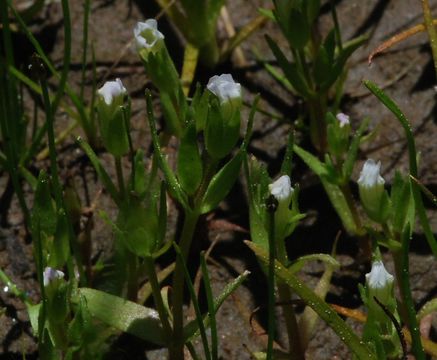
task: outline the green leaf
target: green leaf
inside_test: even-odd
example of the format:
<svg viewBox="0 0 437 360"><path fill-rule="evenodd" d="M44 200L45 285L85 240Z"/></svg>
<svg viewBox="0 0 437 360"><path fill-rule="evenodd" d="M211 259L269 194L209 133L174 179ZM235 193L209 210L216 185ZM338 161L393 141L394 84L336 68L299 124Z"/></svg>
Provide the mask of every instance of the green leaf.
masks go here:
<svg viewBox="0 0 437 360"><path fill-rule="evenodd" d="M309 262L312 261L321 261L325 263L329 266L334 269L338 269L340 267L340 263L333 257L331 255L325 254L310 254L312 255L308 255L300 257L294 261L288 269L291 273L295 274L296 272L300 271L301 268Z"/></svg>
<svg viewBox="0 0 437 360"><path fill-rule="evenodd" d="M209 184L204 196L203 196L200 213L202 214L206 213L217 207L220 202L224 199L231 189L235 182L238 177L240 169L244 154L244 151L240 150L229 162L222 167L218 173L214 176Z"/></svg>
<svg viewBox="0 0 437 360"><path fill-rule="evenodd" d="M305 163L314 173L320 177L329 175L325 164L321 162L318 158L313 155L300 147L298 145L294 144L293 148L295 153L302 159Z"/></svg>
<svg viewBox="0 0 437 360"><path fill-rule="evenodd" d="M376 360L376 356L370 348L364 344L354 332L340 317L327 303L322 300L308 287L297 278L292 272L288 270L280 263L276 260L275 265L275 274L277 278L283 281L310 307L317 313L340 338L357 357L359 359L372 359ZM245 242L262 262L266 265L268 264L268 255L266 251L249 241Z"/></svg>
<svg viewBox="0 0 437 360"><path fill-rule="evenodd" d="M357 228L349 206L345 197L338 185L335 185L322 178L321 179L322 184L329 198L331 203L339 216L347 232L353 235L357 234L358 229Z"/></svg>
<svg viewBox="0 0 437 360"><path fill-rule="evenodd" d="M392 225L394 229L398 234L402 233L404 228L409 221L408 215L411 210L412 206L414 210L414 203L411 189L411 185L409 179L404 179L400 173L396 171L391 190L392 212ZM410 223L411 228L415 223Z"/></svg>
<svg viewBox="0 0 437 360"><path fill-rule="evenodd" d="M394 101L385 94L383 90L370 81L366 80L364 84L390 111L394 114L404 129L406 135L409 154L409 166L410 174L417 179L417 157L414 137L410 123L406 117ZM412 187L413 196L417 213L427 241L435 257L437 257L437 243L427 217L423 202L418 185L413 182Z"/></svg>
<svg viewBox="0 0 437 360"><path fill-rule="evenodd" d="M292 48L299 49L303 49L306 45L310 37L310 33L311 29L306 16L300 11L294 8L290 12L288 20L289 24L288 28L289 30L286 36Z"/></svg>
<svg viewBox="0 0 437 360"><path fill-rule="evenodd" d="M34 202L34 206L32 212L32 222L34 227L37 221L40 230L49 236L54 234L56 227L57 216L52 197L51 196L49 182L49 178L47 173L42 169L38 177L38 182L36 190Z"/></svg>
<svg viewBox="0 0 437 360"><path fill-rule="evenodd" d="M52 247L49 254L48 265L53 268L63 268L70 254L69 228L69 221L65 212L61 210L58 214L58 217L55 235L53 240Z"/></svg>
<svg viewBox="0 0 437 360"><path fill-rule="evenodd" d="M89 288L79 288L78 291L86 300L87 306L91 315L108 325L142 339L158 345L164 345L163 331L157 310L142 306L133 302L124 299L101 291Z"/></svg>
<svg viewBox="0 0 437 360"><path fill-rule="evenodd" d="M81 137L76 138L76 142L83 150L90 160L93 166L96 171L99 178L102 182L106 190L109 194L115 203L118 205L120 204L120 198L117 190L115 186L110 177L106 171L104 167L95 153L88 143L84 141Z"/></svg>
<svg viewBox="0 0 437 360"><path fill-rule="evenodd" d="M331 71L330 70L330 75L324 83L320 85L320 90L324 91L328 90L331 86L338 78L343 71L345 64L348 59L353 53L353 52L368 40L368 35L364 35L354 39L347 43L345 43L341 51L335 61Z"/></svg>
<svg viewBox="0 0 437 360"><path fill-rule="evenodd" d="M330 77L330 73L332 68L332 64L327 50L324 45L321 45L317 53L314 63L314 78L317 84L322 84Z"/></svg>
<svg viewBox="0 0 437 360"><path fill-rule="evenodd" d="M366 118L361 124L359 128L356 133L355 133L348 151L344 162L342 166L342 170L343 176L345 182L349 182L351 177L354 165L355 165L356 159L359 149L360 142L363 136L364 131L367 129L369 122L369 118Z"/></svg>
<svg viewBox="0 0 437 360"><path fill-rule="evenodd" d="M167 161L161 150L158 136L156 128L155 119L153 111L152 99L151 94L147 89L146 94L147 108L149 124L151 132L154 149L159 165L163 173L167 183L168 183L169 191L184 208L188 210L189 206L187 201L187 197L182 188L180 184L176 178Z"/></svg>
<svg viewBox="0 0 437 360"><path fill-rule="evenodd" d="M270 20L276 22L276 19L274 14L272 10L264 8L258 8L258 12L262 15L266 17Z"/></svg>
<svg viewBox="0 0 437 360"><path fill-rule="evenodd" d="M141 148L135 153L134 160L134 172L135 176L134 176L132 185L133 191L141 197L145 194L147 188L148 182L148 178L145 170L144 157L144 152Z"/></svg>
<svg viewBox="0 0 437 360"><path fill-rule="evenodd" d="M217 313L224 302L228 298L247 278L250 274L250 272L246 270L243 274L240 275L225 286L225 287L219 296L215 298L214 303L214 313ZM184 326L184 336L185 342L193 340L194 338L198 336L198 327L197 320L193 320ZM209 317L207 315L203 320L206 327L209 323Z"/></svg>
<svg viewBox="0 0 437 360"><path fill-rule="evenodd" d="M309 24L312 25L314 21L315 21L319 14L320 8L320 0L307 0L305 6L306 4L306 9L308 21Z"/></svg>
<svg viewBox="0 0 437 360"><path fill-rule="evenodd" d="M267 41L270 48L279 64L279 65L290 83L297 92L302 96L306 98L310 98L314 96L313 92L310 89L305 79L302 74L298 71L297 67L294 63L290 63L285 56L274 40L270 36L264 35Z"/></svg>
<svg viewBox="0 0 437 360"><path fill-rule="evenodd" d="M195 123L193 122L188 125L181 139L178 156L178 162L177 166L178 172L178 177L182 187L186 192L187 194L192 195L198 188L202 180L203 172L202 162L197 143L197 136Z"/></svg>

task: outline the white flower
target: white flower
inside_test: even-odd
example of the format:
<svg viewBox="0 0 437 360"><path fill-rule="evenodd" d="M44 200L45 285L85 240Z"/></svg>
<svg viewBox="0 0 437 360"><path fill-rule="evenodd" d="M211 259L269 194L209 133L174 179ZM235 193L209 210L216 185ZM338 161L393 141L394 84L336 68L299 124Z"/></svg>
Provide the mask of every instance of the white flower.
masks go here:
<svg viewBox="0 0 437 360"><path fill-rule="evenodd" d="M370 302L369 305L373 311L377 314L382 314L381 309L379 305L375 303L374 298L375 296L378 301L385 305L394 304L394 277L385 269L384 265L381 260L377 260L372 263L371 271L365 275L366 279L366 289L367 287Z"/></svg>
<svg viewBox="0 0 437 360"><path fill-rule="evenodd" d="M62 271L54 269L50 267L46 267L43 273L43 282L44 286L48 286L51 283L56 280L60 280L64 278L64 274Z"/></svg>
<svg viewBox="0 0 437 360"><path fill-rule="evenodd" d="M383 178L380 175L381 162L379 160L377 163L372 159L368 159L364 164L358 180L359 187L372 188L379 186L383 186L385 182Z"/></svg>
<svg viewBox="0 0 437 360"><path fill-rule="evenodd" d="M269 188L270 194L274 196L278 202L282 202L286 200L289 200L294 190L291 186L291 181L289 176L287 175L283 175L274 182L273 183L269 185Z"/></svg>
<svg viewBox="0 0 437 360"><path fill-rule="evenodd" d="M144 22L138 22L134 29L134 34L137 50L139 51L143 49L147 50L149 52L155 53L160 50L164 40L164 36L157 28L157 21L154 19L149 19Z"/></svg>
<svg viewBox="0 0 437 360"><path fill-rule="evenodd" d="M372 263L371 272L365 275L366 279L367 286L373 289L382 289L394 283L394 276L387 272L382 261L379 260Z"/></svg>
<svg viewBox="0 0 437 360"><path fill-rule="evenodd" d="M120 79L118 78L114 81L107 81L98 91L99 96L102 98L107 105L112 105L114 99L121 99L120 104L122 101L123 97L127 92L126 88L123 85Z"/></svg>
<svg viewBox="0 0 437 360"><path fill-rule="evenodd" d="M343 113L338 113L336 116L336 117L339 122L340 129L346 125L350 124L350 117L347 115Z"/></svg>
<svg viewBox="0 0 437 360"><path fill-rule="evenodd" d="M237 99L241 99L241 85L233 80L232 75L228 74L223 74L219 76L216 75L210 78L207 85L207 89L219 98L221 104L230 101Z"/></svg>

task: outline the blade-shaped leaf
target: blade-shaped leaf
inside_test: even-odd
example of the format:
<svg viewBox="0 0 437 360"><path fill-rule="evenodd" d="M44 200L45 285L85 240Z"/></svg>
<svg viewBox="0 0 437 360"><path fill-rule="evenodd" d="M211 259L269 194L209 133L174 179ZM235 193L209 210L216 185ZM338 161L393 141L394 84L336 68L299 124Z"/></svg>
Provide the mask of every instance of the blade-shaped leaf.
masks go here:
<svg viewBox="0 0 437 360"><path fill-rule="evenodd" d="M229 192L234 184L239 174L239 172L244 155L244 151L239 151L228 163L224 165L222 169L213 177L206 191L202 201L201 210L202 214L206 213L218 206L219 202L223 200Z"/></svg>
<svg viewBox="0 0 437 360"><path fill-rule="evenodd" d="M164 345L163 332L158 313L156 310L145 307L138 304L110 294L97 290L89 288L79 288L78 291L86 300L87 306L92 316L107 324L121 331L126 332L147 341L160 345Z"/></svg>
<svg viewBox="0 0 437 360"><path fill-rule="evenodd" d="M276 260L275 267L275 274L279 279L283 281L309 306L323 319L340 338L357 357L359 359L376 359L376 357L372 350L366 346L352 330L328 304L322 300L308 287L303 283L292 273ZM252 249L260 261L262 261L266 266L268 263L268 256L267 252L253 243L245 240L246 245Z"/></svg>

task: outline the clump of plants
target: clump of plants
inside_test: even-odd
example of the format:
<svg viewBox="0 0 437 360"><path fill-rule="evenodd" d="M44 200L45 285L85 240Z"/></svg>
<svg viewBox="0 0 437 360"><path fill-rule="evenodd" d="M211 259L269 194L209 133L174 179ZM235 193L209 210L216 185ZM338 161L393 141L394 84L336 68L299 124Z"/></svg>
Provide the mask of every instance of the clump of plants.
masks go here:
<svg viewBox="0 0 437 360"><path fill-rule="evenodd" d="M231 73L213 74L206 83L192 84L193 77L177 69L166 45L166 36L155 19L139 21L131 33L138 57L152 85L144 93L145 118L152 142L136 148L132 139L130 91L119 77L101 84L93 78L93 97L84 99L85 76L78 94L68 83L71 43L71 27L68 0L61 0L64 17L65 58L63 68L58 72L10 0L0 3L3 42L0 63L1 100L0 105L0 168L13 188L22 210L22 224L32 245L40 298L36 301L23 291L0 268L0 281L25 303L41 359L81 359L104 358L115 338L125 332L167 351L169 359L220 359L221 352L217 313L225 300L244 283L252 271L261 270L266 277L268 297L265 348L255 350L252 355L256 359L303 359L318 319L325 321L357 359L400 359L411 353L418 360L435 354L436 344L422 338L418 328L421 318L436 309L433 299L417 313L409 279L409 246L419 219L433 255L437 256L437 245L424 209L422 194L433 196L417 179L418 169L416 146L409 121L394 101L370 80L363 83L393 114L406 133L409 155L409 173L397 172L391 185L381 176L382 163L368 158L355 178L360 146L372 137L368 119L353 121L339 110L350 55L367 40L364 36L343 43L335 9L332 4L333 29L325 35L317 32L321 1L274 0L270 9L259 9L265 21L274 21L288 41L290 59L268 34L266 39L280 69L266 65L266 70L304 104L300 123L283 142L286 149L279 174L269 174L266 165L248 151L261 95L256 96L245 109L245 89ZM296 156L317 175L346 232L360 243L370 269L359 289L365 312L363 333L356 333L340 315L347 315L349 310L325 302L333 274L340 268L335 249L329 254L312 253L298 258L287 252L287 242L294 238L294 231L307 216L299 208L299 185L293 181L293 163ZM207 252L196 253L204 293L188 271L197 226L227 198L238 178L242 178L249 211L250 239L245 242L257 257L260 269L246 269L217 294L213 294ZM259 19L220 50L216 36L216 24L225 1L180 1L173 3L158 1L188 40L187 49L212 69L262 23ZM67 136L54 131L60 107L68 114L72 124L67 133L75 134L75 148L82 151L116 210L85 211L76 187L62 178L58 167L59 145ZM92 218L100 216L113 233L111 257L95 261L91 252L93 239ZM36 48L26 73L17 68L13 57L11 19ZM30 121L22 102L21 87L25 87L40 99L44 112L44 122ZM326 267L315 289L300 280L299 271L310 261L321 261ZM280 320L286 325L287 345L280 350L274 347ZM172 232L168 221L169 205L177 210L181 229ZM305 148L295 141L295 130L312 140L312 147ZM394 261L394 274L387 272L381 253L389 253ZM425 5L424 14L432 45L436 39ZM196 317L189 321L184 303L188 297ZM49 75L58 81L57 91L52 91L47 83ZM85 0L84 31L87 27L90 2ZM296 296L305 306L300 314L294 306ZM87 59L87 31L84 32L83 60ZM158 266L164 256L173 259L166 268ZM50 160L47 168L36 161L46 155ZM177 148L173 159L169 156L170 143ZM276 307L282 307L282 317L276 316ZM103 151L112 160L103 162ZM24 188L32 193L30 202ZM79 126L82 136L73 132Z"/></svg>

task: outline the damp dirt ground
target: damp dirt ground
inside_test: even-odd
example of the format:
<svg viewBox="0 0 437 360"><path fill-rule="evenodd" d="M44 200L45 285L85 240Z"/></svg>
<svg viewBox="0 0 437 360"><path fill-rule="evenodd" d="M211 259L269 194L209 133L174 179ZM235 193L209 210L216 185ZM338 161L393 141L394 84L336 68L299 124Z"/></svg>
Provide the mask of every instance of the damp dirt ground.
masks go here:
<svg viewBox="0 0 437 360"><path fill-rule="evenodd" d="M415 0L396 1L378 0L335 0L344 41L367 32L370 40L348 61L349 73L341 106L342 111L350 115L355 128L366 116L370 118L371 128L378 128L377 136L360 150L359 163L370 157L382 161L384 177L389 184L396 170L408 170L408 156L406 140L402 129L391 114L362 86L362 79L369 79L384 87L402 109L411 122L420 156L419 178L432 192L437 193L437 126L435 78L429 45L425 34L419 34L378 56L369 68L367 60L370 51L389 37L422 21L420 3ZM197 261L199 249L206 249L214 242L209 266L214 291L217 295L227 282L248 268L251 272L249 279L225 303L218 314L218 327L221 359L251 359L250 353L263 350L267 341L261 326L266 325L267 283L254 256L242 241L248 238L248 211L242 176L218 210L204 218L200 223L192 253L193 264ZM159 10L153 1L94 0L91 7L89 35L95 53L97 84L102 84L106 79L121 78L132 99L132 132L135 146L150 151L150 140L145 114L144 89L150 85L132 43L132 30L136 22L156 16ZM257 114L250 152L266 164L272 176L278 174L291 122L301 104L274 81L256 60L256 51L266 59L274 61L263 36L267 33L284 49L287 44L273 23L266 23L240 47L244 58L234 56L213 70L200 67L195 79L203 84L214 74L228 72L243 85L245 100L250 102L257 92L261 94L261 106L267 111L284 117L286 121L279 122L266 115ZM308 217L288 241L288 250L291 258L313 253L329 253L341 225L318 180L296 159L292 181L301 184L300 205ZM36 301L39 297L32 254L32 244L26 241L23 220L5 173L0 172L1 217L0 234L0 267ZM0 359L37 359L36 345L24 305L1 286L0 291L0 308L5 309L0 315ZM338 259L342 266L334 274L327 302L362 310L358 287L369 268L368 262L359 260L357 241L343 232L338 242ZM72 139L81 131L76 129L59 148L59 163L63 180L73 179L84 201L87 192L96 203L96 210L105 209L110 216L115 214L114 205L104 193L94 198L101 188L92 167ZM419 228L414 235L410 256L411 282L415 304L418 308L437 295L437 265ZM61 68L64 46L61 5L56 2L45 7L30 24L31 29L57 67ZM338 337L320 320L305 356L309 359L350 359L351 355ZM165 359L165 351L153 349L129 335L121 335L113 345L107 358L122 359ZM78 89L81 77L81 61L83 5L81 1L70 1L73 37L71 70L69 76L70 85ZM231 21L237 30L257 15L258 7L271 5L267 0L232 0L226 5ZM93 230L93 256L110 257L112 240L111 229L96 215ZM166 35L167 46L177 65L181 65L183 48L181 36L163 16L159 26ZM21 33L15 33L14 40L17 62L25 69L33 51L30 44ZM299 276L308 284L314 287L323 272L323 264L313 263L304 267ZM332 26L328 1L323 1L320 33L326 33ZM86 73L85 98L91 98L92 80L92 66L89 62ZM170 205L171 233L175 234L179 225L176 208ZM56 117L57 131L63 130L70 121L61 110ZM35 102L41 107L40 99L25 91L24 95L27 109L32 109ZM428 213L435 234L437 230L437 214L429 203ZM48 166L48 161L43 159L31 164L33 173ZM100 153L101 158L113 174L112 162L107 154ZM432 340L437 340L435 317L429 335ZM384 254L388 270L393 273L393 264L389 255ZM218 25L218 34L222 39L226 33L221 19ZM348 323L359 332L362 325L348 318ZM32 203L32 193L27 189L27 202ZM284 346L283 336L278 337L278 346ZM256 308L255 322L250 320ZM55 87L56 81L52 78L49 82ZM431 1L435 11L437 1Z"/></svg>

